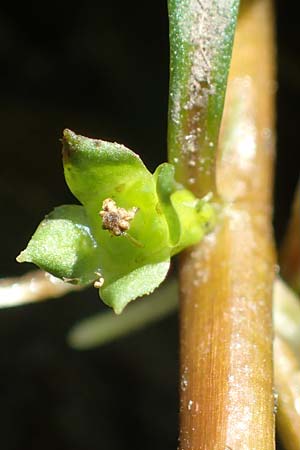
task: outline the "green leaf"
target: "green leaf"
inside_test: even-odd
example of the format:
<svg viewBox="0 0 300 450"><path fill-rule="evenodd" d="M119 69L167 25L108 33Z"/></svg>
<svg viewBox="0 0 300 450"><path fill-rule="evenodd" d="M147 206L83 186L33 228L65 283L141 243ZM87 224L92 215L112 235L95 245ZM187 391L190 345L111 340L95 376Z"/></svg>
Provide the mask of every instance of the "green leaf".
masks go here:
<svg viewBox="0 0 300 450"><path fill-rule="evenodd" d="M97 278L96 272L99 270L99 265L97 249L97 245L93 237L90 232L88 221L84 208L76 205L65 205L54 209L41 223L32 237L27 247L17 258L18 262L32 262L44 270L66 281L76 284L85 284L90 283Z"/></svg>
<svg viewBox="0 0 300 450"><path fill-rule="evenodd" d="M151 293L163 282L167 275L170 265L170 260L168 260L154 264L150 264L137 268L107 285L104 284L103 288L100 289L100 294L105 303L114 309L115 313L120 314L128 303L134 298L140 297Z"/></svg>

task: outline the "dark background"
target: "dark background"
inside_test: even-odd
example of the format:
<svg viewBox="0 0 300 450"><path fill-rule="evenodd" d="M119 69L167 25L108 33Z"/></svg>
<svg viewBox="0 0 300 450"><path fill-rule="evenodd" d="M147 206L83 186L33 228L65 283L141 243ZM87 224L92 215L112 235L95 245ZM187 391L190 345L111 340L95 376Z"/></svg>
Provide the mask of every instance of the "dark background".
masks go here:
<svg viewBox="0 0 300 450"><path fill-rule="evenodd" d="M64 183L59 141L63 128L68 127L81 134L120 142L139 153L151 170L166 158L166 132L168 73L168 29L166 1L156 0L149 2L117 0L113 1L82 2L80 6L73 2L30 2L17 7L14 1L0 7L0 156L1 248L0 277L21 274L32 268L28 265L18 265L14 258L25 245L39 221L56 205L75 202ZM41 304L0 311L0 442L2 450L66 450L175 449L177 433L177 338L177 316L173 317L136 334L99 349L83 352L72 351L65 342L66 333L74 322L103 309L95 291L90 290ZM275 198L275 225L277 241L282 236L299 170L299 149L298 145L300 84L299 51L300 44L296 3L289 0L277 4L279 63L278 117L278 153Z"/></svg>

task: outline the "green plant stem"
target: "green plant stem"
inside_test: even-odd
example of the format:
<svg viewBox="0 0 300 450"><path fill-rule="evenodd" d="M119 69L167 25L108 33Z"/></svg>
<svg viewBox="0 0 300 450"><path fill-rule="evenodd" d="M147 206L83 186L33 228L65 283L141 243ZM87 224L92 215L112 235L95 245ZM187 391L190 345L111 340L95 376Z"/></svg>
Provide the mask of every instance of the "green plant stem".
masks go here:
<svg viewBox="0 0 300 450"><path fill-rule="evenodd" d="M149 298L139 299L131 305L118 317L110 311L92 317L84 320L74 327L69 334L68 339L69 344L73 347L81 350L94 347L105 344L115 339L140 329L156 321L160 320L174 311L177 307L178 303L177 292L178 286L175 279L171 279L166 283L149 295Z"/></svg>
<svg viewBox="0 0 300 450"><path fill-rule="evenodd" d="M215 159L225 94L228 71L231 56L233 39L239 2L238 0L229 0L225 3L214 0L169 0L170 36L170 87L168 133L169 161L175 165L177 180L193 190L195 194L201 197L210 192L216 194L215 165Z"/></svg>
<svg viewBox="0 0 300 450"><path fill-rule="evenodd" d="M143 302L137 301L128 309L127 313L117 317L112 310L86 319L75 325L70 334L75 337L70 339L71 346L81 348L90 348L90 346L100 346L118 337L120 323L124 320L122 324L122 335L129 334L155 320L163 319L167 315L178 309L178 284L175 278L170 278L161 287L146 299L147 306L142 311L142 315L139 311ZM66 283L42 271L32 271L20 277L7 278L0 280L0 307L3 308L23 305L60 297L69 292L81 289L77 286ZM295 293L278 277L274 285L274 330L283 337L300 357L300 303ZM137 316L134 322L127 318L130 314ZM109 335L105 334L103 330L99 331L102 326L107 330ZM107 326L106 320L113 324ZM114 322L118 322L116 328Z"/></svg>
<svg viewBox="0 0 300 450"><path fill-rule="evenodd" d="M274 397L274 415L276 412L276 421L278 428L278 433L287 450L298 450L300 446L300 337L299 333L300 327L300 304L294 293L285 285L283 281L277 278L274 285L274 319L275 329L274 352L275 395L278 394L278 406ZM178 308L177 283L175 279L170 279L147 299L135 302L120 316L116 317L114 313L110 311L82 321L72 329L69 335L69 342L75 349L86 349L105 344L117 338L141 329L156 320L160 320L174 311ZM181 388L185 389L187 386L188 374L182 380ZM191 410L194 403L190 403Z"/></svg>
<svg viewBox="0 0 300 450"><path fill-rule="evenodd" d="M224 116L223 131L219 143L221 151L217 171L217 190L224 206L219 225L198 247L187 251L181 260L180 275L181 297L180 306L181 338L180 450L197 449L270 450L275 448L274 435L272 347L272 289L274 273L274 252L271 221L271 199L273 175L274 79L274 43L272 6L269 0L257 0L243 3L236 34Z"/></svg>

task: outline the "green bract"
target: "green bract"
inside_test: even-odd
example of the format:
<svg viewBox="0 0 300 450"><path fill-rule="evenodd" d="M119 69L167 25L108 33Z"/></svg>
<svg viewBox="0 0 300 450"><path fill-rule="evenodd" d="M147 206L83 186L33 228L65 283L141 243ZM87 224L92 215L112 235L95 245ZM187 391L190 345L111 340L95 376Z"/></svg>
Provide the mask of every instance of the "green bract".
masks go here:
<svg viewBox="0 0 300 450"><path fill-rule="evenodd" d="M153 175L149 172L138 155L121 145L79 136L69 130L64 130L63 154L65 177L70 190L83 205L66 205L57 208L42 221L26 248L17 258L19 262L32 262L48 272L66 281L78 284L95 283L95 287L100 287L100 297L119 314L130 300L151 293L166 277L170 264L170 257L186 247L199 241L211 226L215 216L213 207L206 201L197 199L193 194L174 181L174 167L166 163L159 166Z"/></svg>

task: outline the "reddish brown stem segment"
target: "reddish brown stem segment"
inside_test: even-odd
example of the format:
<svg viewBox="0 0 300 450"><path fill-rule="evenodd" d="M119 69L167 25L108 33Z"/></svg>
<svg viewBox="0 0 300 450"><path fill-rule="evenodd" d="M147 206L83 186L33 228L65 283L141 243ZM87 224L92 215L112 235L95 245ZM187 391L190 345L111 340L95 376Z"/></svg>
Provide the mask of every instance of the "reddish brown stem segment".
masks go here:
<svg viewBox="0 0 300 450"><path fill-rule="evenodd" d="M273 42L273 20L270 0L249 1L242 7L235 41L221 138L217 177L219 194L223 202L220 224L199 246L185 253L181 260L180 280L181 284L181 362L180 417L180 450L272 450L274 446L274 409L272 365L272 322L271 303L274 268L274 254L271 221L271 199L273 168L274 53Z"/></svg>

